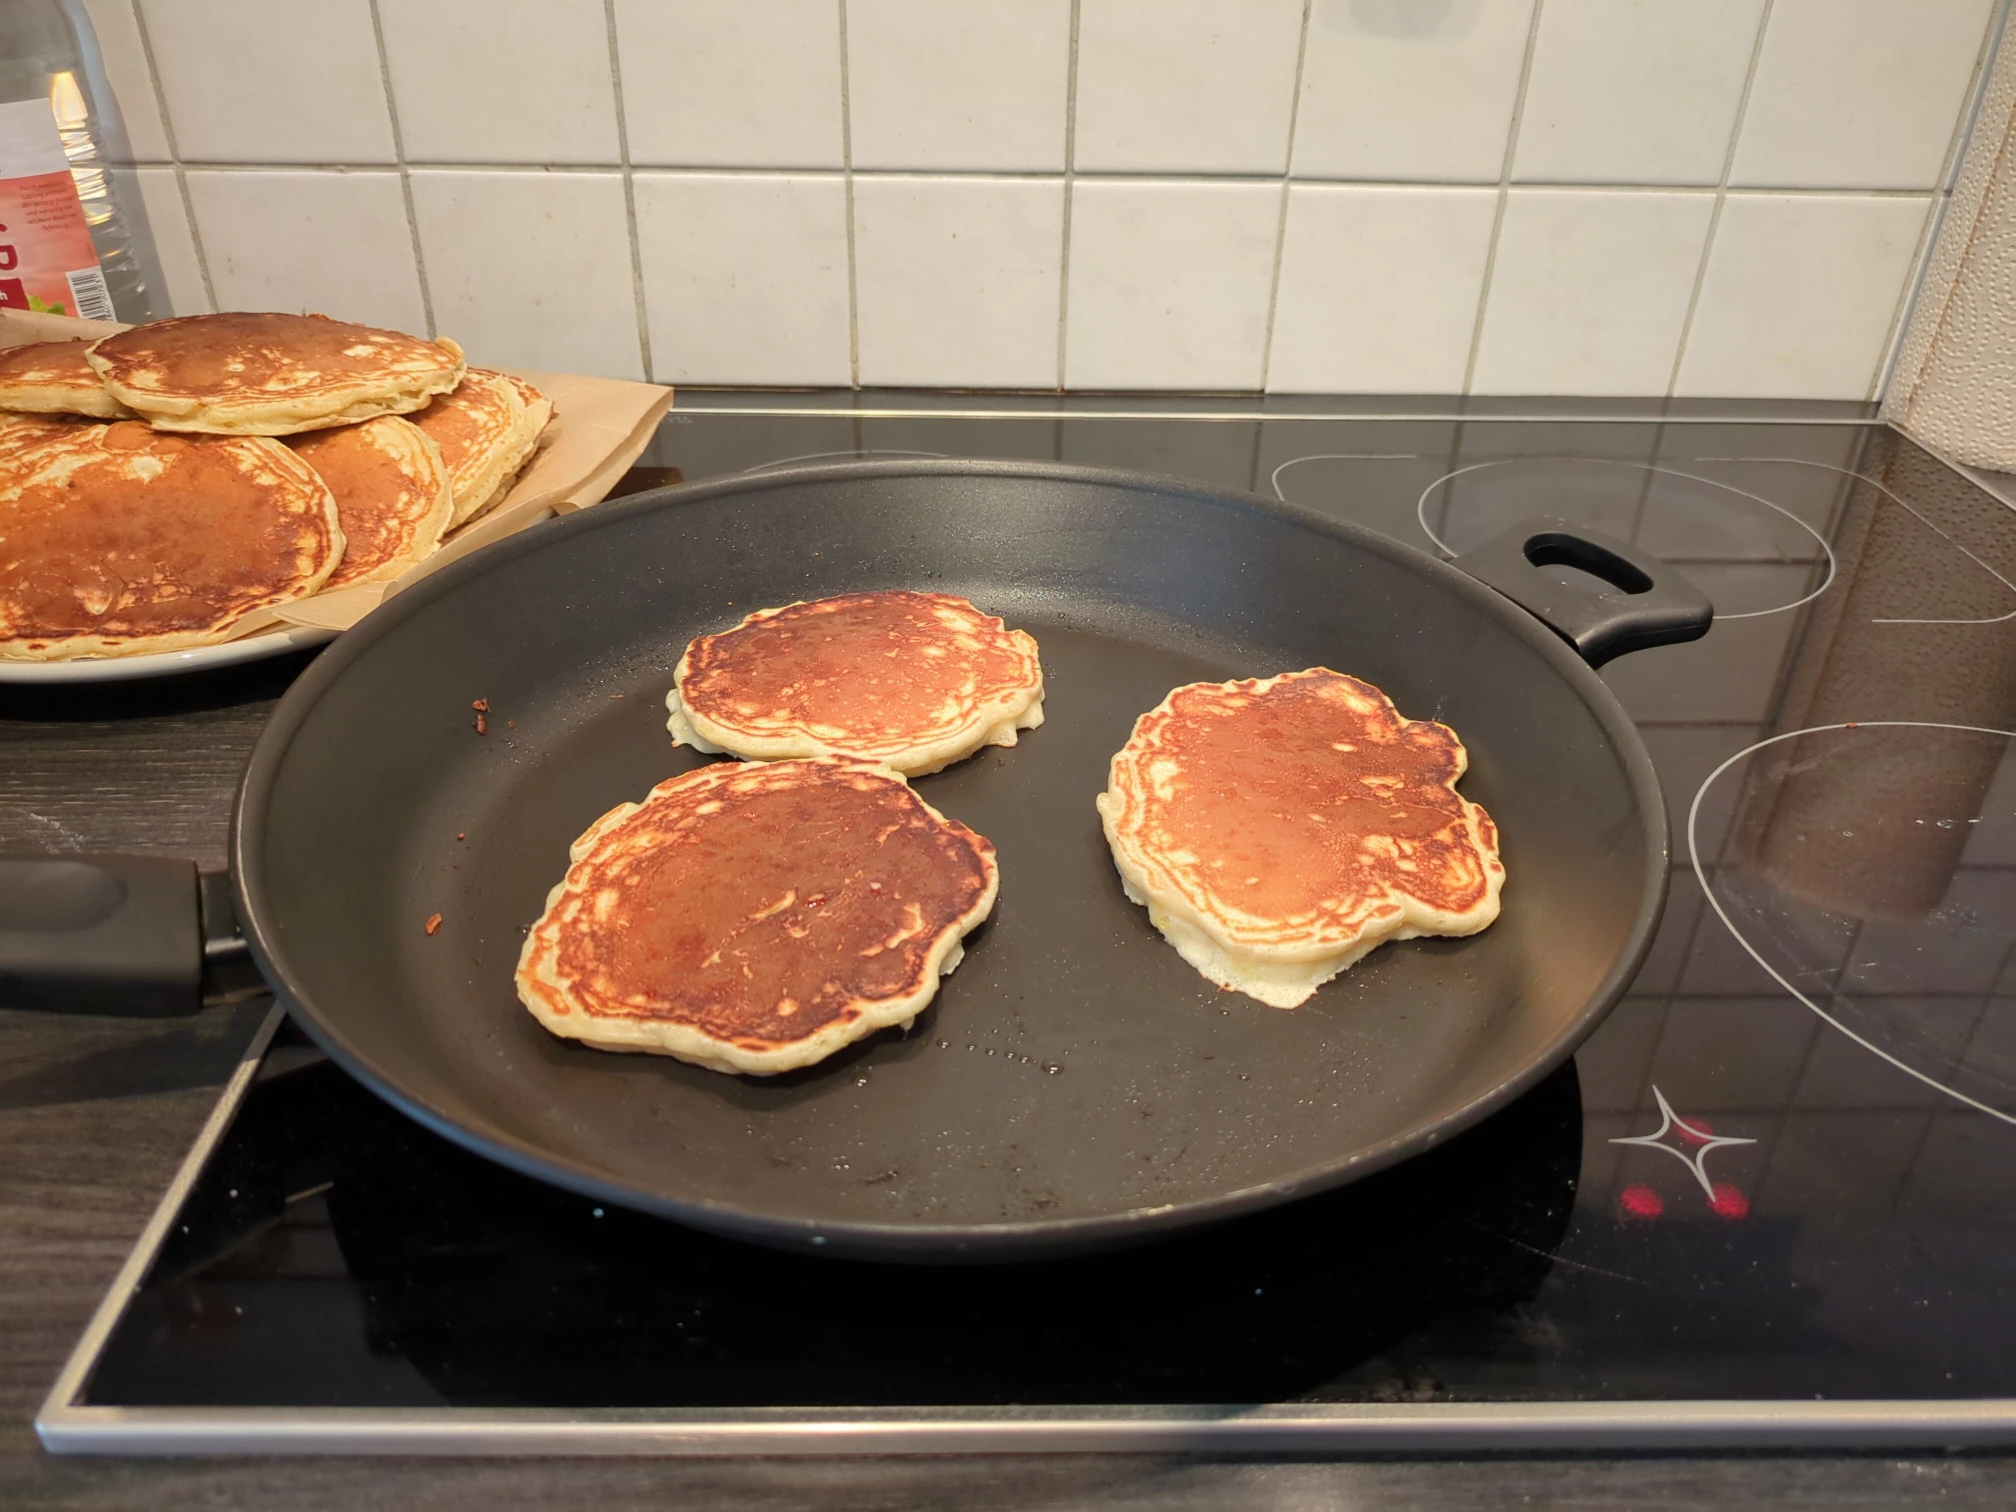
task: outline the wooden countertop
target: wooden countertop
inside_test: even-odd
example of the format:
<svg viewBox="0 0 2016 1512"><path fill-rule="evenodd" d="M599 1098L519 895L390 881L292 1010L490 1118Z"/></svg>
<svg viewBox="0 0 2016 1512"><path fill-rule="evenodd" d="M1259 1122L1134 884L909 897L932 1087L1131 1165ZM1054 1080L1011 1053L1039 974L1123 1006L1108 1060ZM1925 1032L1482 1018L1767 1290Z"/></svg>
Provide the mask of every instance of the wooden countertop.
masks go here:
<svg viewBox="0 0 2016 1512"><path fill-rule="evenodd" d="M43 1454L30 1427L32 1416L266 1009L262 1001L175 1021L145 1022L0 1013L0 1508L295 1508L543 1509L579 1504L610 1512L634 1507L884 1509L917 1507L1114 1508L1290 1507L1424 1509L1542 1507L1731 1509L1768 1506L2004 1508L2016 1503L2016 1456L1485 1457L1415 1461L1387 1457L1319 1460L1088 1456L749 1461L69 1460ZM273 700L304 662L295 659L124 688L0 689L0 851L126 851L179 855L220 867L237 775Z"/></svg>

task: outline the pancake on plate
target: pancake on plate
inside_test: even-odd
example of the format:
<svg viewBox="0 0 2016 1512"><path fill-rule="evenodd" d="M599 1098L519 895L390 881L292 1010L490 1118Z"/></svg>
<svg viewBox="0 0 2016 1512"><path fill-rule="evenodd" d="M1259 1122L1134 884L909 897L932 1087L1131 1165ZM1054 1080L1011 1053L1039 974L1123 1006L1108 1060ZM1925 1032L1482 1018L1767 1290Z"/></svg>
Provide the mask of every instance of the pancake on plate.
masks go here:
<svg viewBox="0 0 2016 1512"><path fill-rule="evenodd" d="M288 443L330 485L345 543L342 560L323 585L325 590L396 578L437 549L452 508L448 471L437 446L409 420L389 415L355 425L314 432Z"/></svg>
<svg viewBox="0 0 2016 1512"><path fill-rule="evenodd" d="M89 346L88 361L114 397L161 429L243 435L284 435L417 410L461 381L465 366L461 349L451 340L428 341L395 332L311 315L237 312L163 320L104 337Z"/></svg>
<svg viewBox="0 0 2016 1512"><path fill-rule="evenodd" d="M88 340L28 343L0 350L0 411L88 416L102 419L131 418L131 412L110 394L87 360Z"/></svg>
<svg viewBox="0 0 2016 1512"><path fill-rule="evenodd" d="M1112 761L1108 789L1095 800L1126 893L1187 961L1211 981L1277 1007L1293 1007L1386 940L1477 933L1496 919L1504 873L1495 826L1483 809L1454 792L1468 755L1453 731L1437 722L1405 720L1379 688L1327 669L1316 668L1265 679L1181 686L1137 721L1130 739Z"/></svg>
<svg viewBox="0 0 2016 1512"><path fill-rule="evenodd" d="M439 446L449 469L454 500L450 529L479 517L501 500L532 453L553 407L532 385L493 371L472 368L452 392L440 396L412 419ZM541 409L535 414L525 396L536 395Z"/></svg>
<svg viewBox="0 0 2016 1512"><path fill-rule="evenodd" d="M0 658L57 660L178 650L230 640L248 614L314 593L333 570L344 549L334 499L324 481L286 446L265 438L199 438L160 433L133 421L75 426L74 435L51 439L0 459Z"/></svg>
<svg viewBox="0 0 2016 1512"><path fill-rule="evenodd" d="M989 914L999 876L991 843L931 808L889 769L843 757L763 764L715 763L657 785L641 804L621 804L596 822L571 846L571 866L527 936L515 975L520 999L548 1031L609 1050L663 1053L713 1070L763 1075L802 1068L884 1027L910 1024L963 957L962 938Z"/></svg>
<svg viewBox="0 0 2016 1512"><path fill-rule="evenodd" d="M1035 639L953 595L883 589L755 611L731 630L694 639L675 669L675 685L667 700L673 743L760 761L838 753L878 761L910 777L936 772L987 745L1014 746L1018 731L1042 724L1043 679Z"/></svg>

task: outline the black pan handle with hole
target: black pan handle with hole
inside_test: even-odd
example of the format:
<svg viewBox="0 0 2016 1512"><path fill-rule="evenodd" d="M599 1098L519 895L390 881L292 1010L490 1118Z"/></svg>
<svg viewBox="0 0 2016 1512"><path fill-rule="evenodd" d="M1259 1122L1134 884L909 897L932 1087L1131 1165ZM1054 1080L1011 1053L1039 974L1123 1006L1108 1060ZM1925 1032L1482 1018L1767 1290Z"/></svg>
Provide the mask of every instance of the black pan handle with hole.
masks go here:
<svg viewBox="0 0 2016 1512"><path fill-rule="evenodd" d="M1521 606L1566 640L1594 668L1630 651L1700 639L1709 631L1714 611L1709 599L1671 566L1610 535L1558 518L1533 516L1488 542L1456 558L1454 564ZM1564 565L1601 582L1606 588L1564 582L1541 569Z"/></svg>

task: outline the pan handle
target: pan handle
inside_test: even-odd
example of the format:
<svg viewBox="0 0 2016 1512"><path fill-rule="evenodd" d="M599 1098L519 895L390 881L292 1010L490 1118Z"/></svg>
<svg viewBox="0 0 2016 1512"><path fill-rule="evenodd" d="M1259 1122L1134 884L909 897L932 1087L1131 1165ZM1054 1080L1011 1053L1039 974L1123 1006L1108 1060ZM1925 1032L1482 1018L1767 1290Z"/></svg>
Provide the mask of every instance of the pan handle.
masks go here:
<svg viewBox="0 0 2016 1512"><path fill-rule="evenodd" d="M263 990L231 907L226 874L200 872L190 861L148 856L0 856L0 1006L15 1009L143 1017L177 1016Z"/></svg>
<svg viewBox="0 0 2016 1512"><path fill-rule="evenodd" d="M1557 518L1534 516L1455 560L1453 564L1512 600L1560 635L1594 668L1630 651L1699 639L1708 632L1715 612L1709 599L1674 568L1609 535ZM1540 569L1565 564L1601 580L1605 588L1564 584Z"/></svg>

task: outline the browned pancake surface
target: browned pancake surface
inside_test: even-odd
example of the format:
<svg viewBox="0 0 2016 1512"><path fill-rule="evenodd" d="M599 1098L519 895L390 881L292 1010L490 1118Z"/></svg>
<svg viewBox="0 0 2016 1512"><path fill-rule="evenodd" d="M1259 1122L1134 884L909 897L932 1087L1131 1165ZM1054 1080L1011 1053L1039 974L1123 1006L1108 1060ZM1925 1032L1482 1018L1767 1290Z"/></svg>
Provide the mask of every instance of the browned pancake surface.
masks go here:
<svg viewBox="0 0 2016 1512"><path fill-rule="evenodd" d="M686 709L732 731L760 737L802 731L851 754L874 757L927 744L965 726L990 697L1029 686L1037 674L1034 642L954 595L898 590L841 595L759 613L732 630L695 639L684 656L678 676L678 693Z"/></svg>
<svg viewBox="0 0 2016 1512"><path fill-rule="evenodd" d="M592 851L576 862L533 943L554 952L545 969L573 986L569 995L539 988L549 1012L672 1021L744 1050L765 1051L803 1041L829 1025L851 1023L875 1004L913 994L936 974L929 950L947 927L968 914L992 887L992 846L960 824L935 816L903 782L873 765L830 759L756 766L720 763L660 785L643 804L593 838Z"/></svg>
<svg viewBox="0 0 2016 1512"><path fill-rule="evenodd" d="M1124 755L1141 797L1127 837L1160 865L1191 905L1245 942L1357 933L1374 917L1397 912L1396 890L1444 913L1465 913L1483 902L1496 861L1496 831L1489 818L1453 791L1464 765L1460 744L1445 725L1403 719L1379 688L1324 668L1274 678L1264 692L1256 682L1190 685L1140 720ZM1476 814L1478 840L1473 840L1467 812Z"/></svg>
<svg viewBox="0 0 2016 1512"><path fill-rule="evenodd" d="M319 478L280 444L261 438L189 438L156 432L135 421L78 428L75 440L57 440L19 454L0 475L0 638L18 654L39 654L72 637L113 643L191 634L223 635L243 615L318 584L339 547L329 495Z"/></svg>
<svg viewBox="0 0 2016 1512"><path fill-rule="evenodd" d="M74 414L110 418L129 413L105 390L102 382L85 357L90 341L82 340L31 343L0 349L0 409L18 409L38 413Z"/></svg>
<svg viewBox="0 0 2016 1512"><path fill-rule="evenodd" d="M383 417L360 424L316 432L292 439L288 444L322 476L334 495L346 547L340 563L324 584L325 590L377 579L417 561L437 544L447 519L447 478L437 452L430 452L419 430L398 417Z"/></svg>
<svg viewBox="0 0 2016 1512"><path fill-rule="evenodd" d="M139 326L96 341L91 354L103 381L168 405L192 400L212 405L281 404L364 385L397 389L409 382L416 384L459 362L440 345L397 332L314 316L249 311L170 319Z"/></svg>

